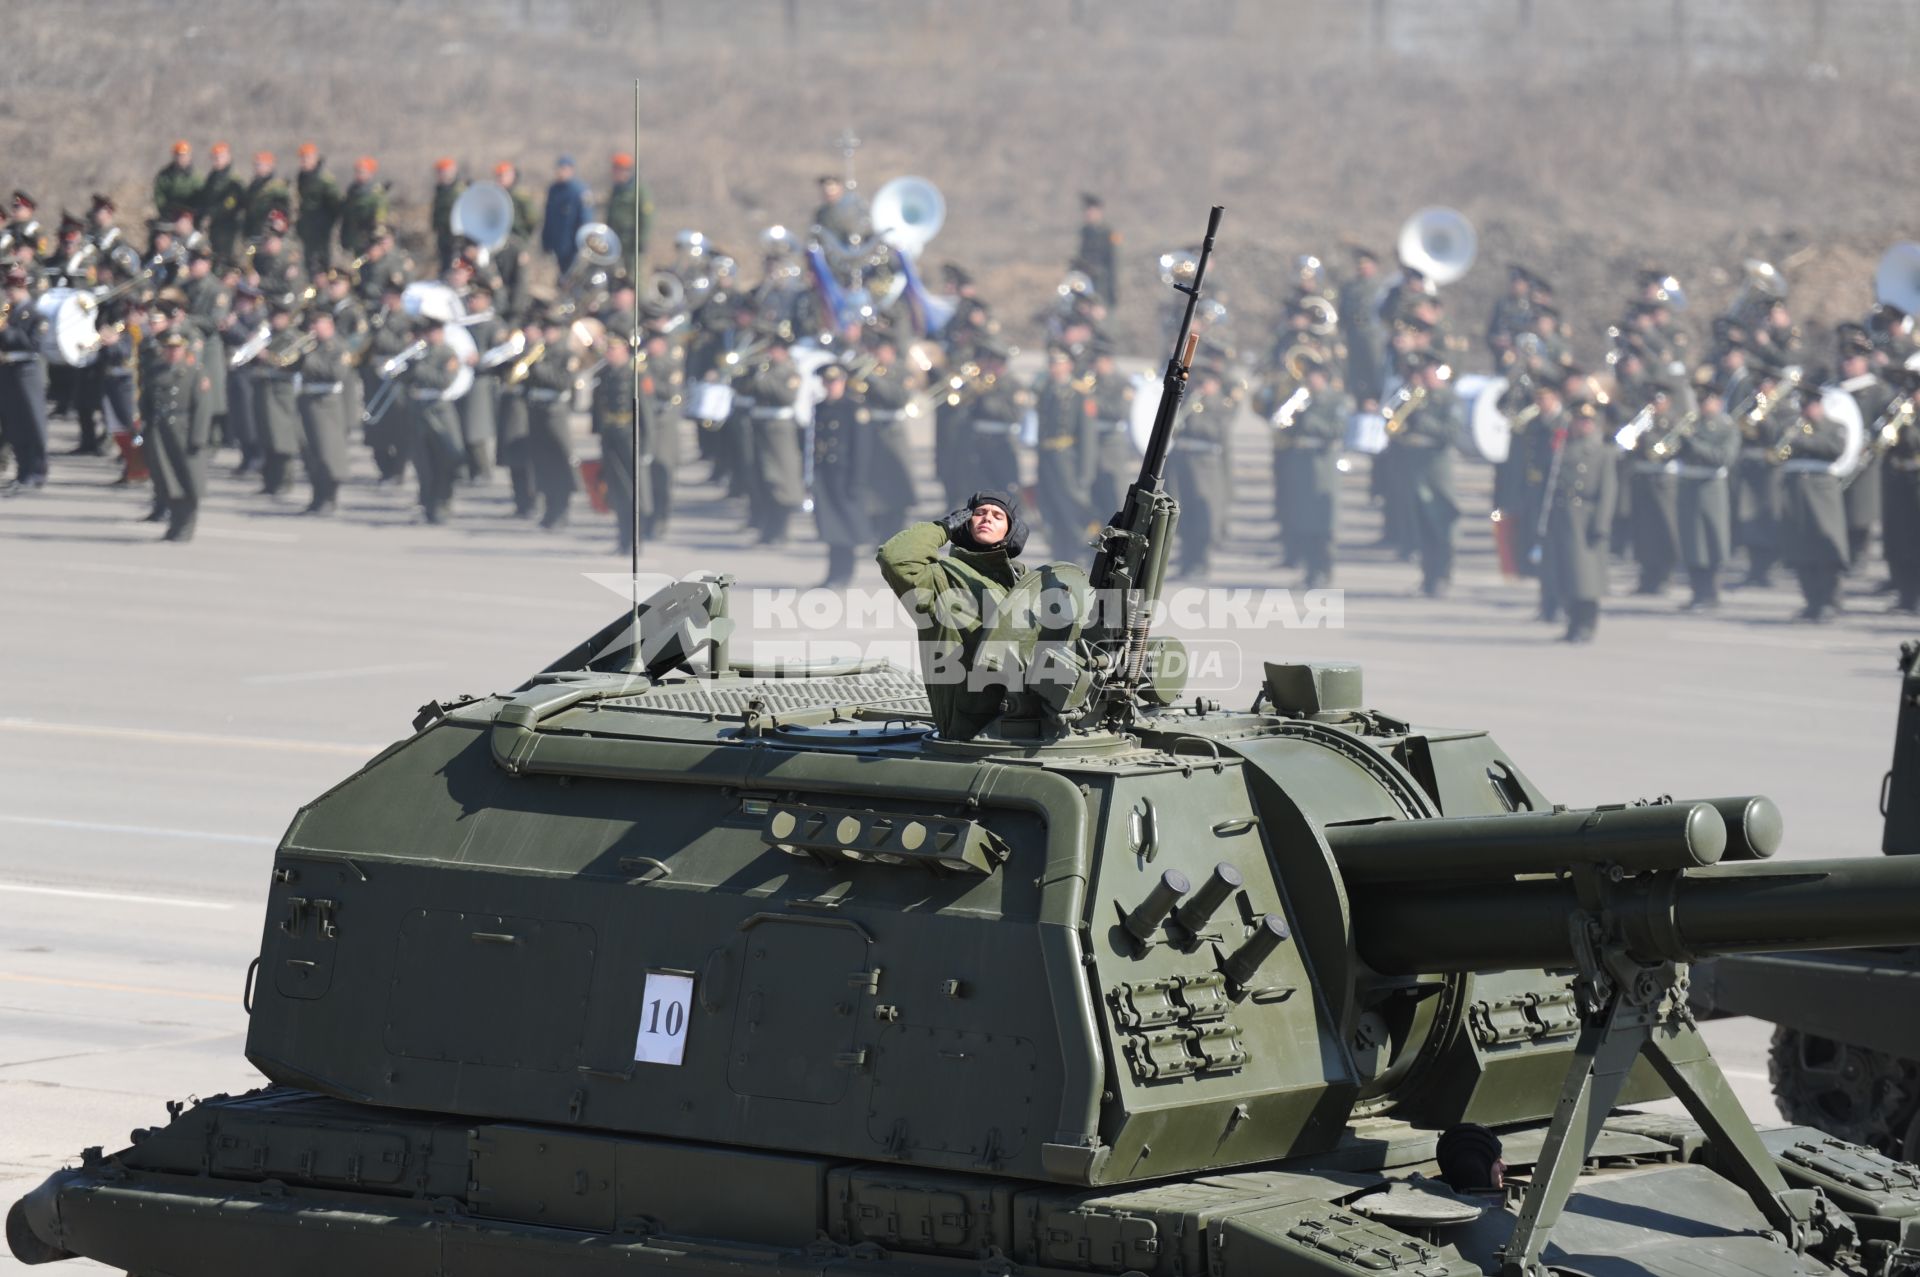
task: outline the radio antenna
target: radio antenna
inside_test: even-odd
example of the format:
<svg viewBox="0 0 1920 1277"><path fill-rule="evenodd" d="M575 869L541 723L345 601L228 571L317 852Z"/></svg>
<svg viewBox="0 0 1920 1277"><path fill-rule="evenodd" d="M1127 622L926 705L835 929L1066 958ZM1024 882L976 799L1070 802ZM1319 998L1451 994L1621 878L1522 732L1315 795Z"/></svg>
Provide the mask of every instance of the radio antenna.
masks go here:
<svg viewBox="0 0 1920 1277"><path fill-rule="evenodd" d="M633 285L634 298L629 337L629 372L631 383L630 467L630 595L636 664L639 660L640 596L639 592L641 483L647 481L641 470L642 380L640 372L639 345L641 316L638 278L630 280ZM623 252L631 272L637 276L640 228L643 213L638 192L638 159L640 151L641 83L636 77L633 82L633 140L631 153L634 159L632 180L635 184L634 213L627 250Z"/></svg>

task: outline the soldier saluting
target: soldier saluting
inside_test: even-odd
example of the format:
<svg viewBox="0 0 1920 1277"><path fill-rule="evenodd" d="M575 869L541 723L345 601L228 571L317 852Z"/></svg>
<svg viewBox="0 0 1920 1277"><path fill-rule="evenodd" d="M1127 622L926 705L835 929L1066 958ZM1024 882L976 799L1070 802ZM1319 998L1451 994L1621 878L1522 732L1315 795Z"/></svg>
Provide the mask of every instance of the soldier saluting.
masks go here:
<svg viewBox="0 0 1920 1277"><path fill-rule="evenodd" d="M148 445L145 453L159 500L164 500L168 527L162 539L181 543L193 539L198 507L204 491L211 424L211 382L205 370L192 359L192 339L184 327L173 326L157 339L162 358L145 375L141 389L142 426Z"/></svg>

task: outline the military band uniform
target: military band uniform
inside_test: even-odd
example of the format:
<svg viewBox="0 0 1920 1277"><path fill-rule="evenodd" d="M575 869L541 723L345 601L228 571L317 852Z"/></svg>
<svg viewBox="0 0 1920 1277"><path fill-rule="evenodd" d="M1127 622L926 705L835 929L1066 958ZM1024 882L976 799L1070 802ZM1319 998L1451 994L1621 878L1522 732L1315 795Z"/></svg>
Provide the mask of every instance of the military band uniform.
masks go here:
<svg viewBox="0 0 1920 1277"><path fill-rule="evenodd" d="M1131 380L1124 372L1094 372L1090 399L1093 422L1092 465L1088 493L1091 518L1102 522L1118 510L1123 495L1138 473L1140 458L1133 446L1130 432L1135 393Z"/></svg>
<svg viewBox="0 0 1920 1277"><path fill-rule="evenodd" d="M250 368L244 365L238 368L232 366L233 355L256 331L260 318L257 303L230 310L218 330L218 343L209 343L210 376L222 376L223 386L219 393L225 406L224 427L227 439L239 450L240 458L234 474L250 473L258 466L261 455L259 430L254 418Z"/></svg>
<svg viewBox="0 0 1920 1277"><path fill-rule="evenodd" d="M409 410L403 393L392 397L378 419L364 422L364 435L381 482L396 482L404 478L411 454ZM407 317L401 309L378 310L367 320L371 331L358 364L363 403L371 404L379 394L383 383L382 368L413 344Z"/></svg>
<svg viewBox="0 0 1920 1277"><path fill-rule="evenodd" d="M1600 599L1605 592L1608 540L1617 485L1616 448L1601 432L1592 428L1581 429L1577 422L1564 441L1552 488L1546 494L1547 510L1545 547L1568 620L1566 639L1576 642L1591 640L1596 630Z"/></svg>
<svg viewBox="0 0 1920 1277"><path fill-rule="evenodd" d="M1034 390L1036 422L1036 486L1040 515L1054 559L1080 558L1091 533L1090 473L1093 468L1094 423L1089 416L1090 400L1066 368L1068 380L1059 380L1051 371L1044 375Z"/></svg>
<svg viewBox="0 0 1920 1277"><path fill-rule="evenodd" d="M945 505L953 507L959 506L976 487L970 482L975 470L966 458L970 444L972 403L952 403L949 396L941 395L936 399L934 415L934 469L942 484Z"/></svg>
<svg viewBox="0 0 1920 1277"><path fill-rule="evenodd" d="M1780 556L1780 521L1784 498L1782 469L1767 459L1768 448L1789 423L1782 421L1778 406L1767 419L1755 425L1742 420L1739 424L1743 439L1734 474L1734 540L1745 550L1748 566L1746 584L1763 586L1771 583L1772 569Z"/></svg>
<svg viewBox="0 0 1920 1277"><path fill-rule="evenodd" d="M412 458L418 478L419 500L425 521L438 525L450 516L455 477L464 455L458 418L453 404L442 397L458 376L460 358L445 341L436 339L402 374Z"/></svg>
<svg viewBox="0 0 1920 1277"><path fill-rule="evenodd" d="M455 402L461 428L464 452L462 474L474 482L485 482L491 478L494 470L498 436L497 403L498 380L493 377L476 375L469 391ZM469 311L469 332L477 349L483 353L506 338L508 328L491 312Z"/></svg>
<svg viewBox="0 0 1920 1277"><path fill-rule="evenodd" d="M343 418L349 440L360 424L364 406L363 382L360 373L360 366L371 338L367 314L356 297L349 293L341 298L323 303L334 316L336 336L341 343L344 375L342 384Z"/></svg>
<svg viewBox="0 0 1920 1277"><path fill-rule="evenodd" d="M1679 426L1666 414L1657 415L1634 449L1630 460L1632 496L1632 552L1638 568L1637 594L1656 595L1664 590L1679 558L1677 496L1678 477L1665 459L1652 455L1652 446Z"/></svg>
<svg viewBox="0 0 1920 1277"><path fill-rule="evenodd" d="M135 344L131 334L123 331L102 343L92 368L98 378L96 385L102 407L110 411L113 427L124 431L133 431L137 420L136 389ZM210 384L216 378L209 368L208 380ZM218 393L209 393L209 400L218 400Z"/></svg>
<svg viewBox="0 0 1920 1277"><path fill-rule="evenodd" d="M353 370L347 366L344 345L337 335L315 343L301 358L298 368L297 398L303 433L302 459L312 488L308 513L327 514L336 509L339 491L349 472L346 383L354 379Z"/></svg>
<svg viewBox="0 0 1920 1277"><path fill-rule="evenodd" d="M869 508L876 531L904 527L916 502L906 413L914 395L899 367L881 365L850 387L868 414L874 441L870 461Z"/></svg>
<svg viewBox="0 0 1920 1277"><path fill-rule="evenodd" d="M227 364L219 339L221 327L225 324L232 300L226 284L216 275L209 273L188 281L183 288L186 298L186 319L195 329L202 347L202 367L209 383L210 411L214 422L213 447L217 445L225 428L229 407Z"/></svg>
<svg viewBox="0 0 1920 1277"><path fill-rule="evenodd" d="M824 398L814 409L814 517L819 538L829 548L825 588L840 588L850 583L859 554L876 548L878 540L868 507L875 447L874 429L869 412L850 395Z"/></svg>
<svg viewBox="0 0 1920 1277"><path fill-rule="evenodd" d="M682 436L687 397L686 360L689 346L684 331L667 336L648 336L641 355L642 392L649 405L647 424L649 464L645 480L651 495L643 512L642 535L649 540L664 537L672 515L676 480L682 453Z"/></svg>
<svg viewBox="0 0 1920 1277"><path fill-rule="evenodd" d="M147 390L167 369L167 340L172 330L171 316L165 311L153 317L151 331L135 350L136 386L143 415ZM154 432L142 430L136 435L141 461L150 475L157 475L163 460L159 457L160 437ZM168 484L156 479L151 485L151 504L145 522L161 522L168 519Z"/></svg>
<svg viewBox="0 0 1920 1277"><path fill-rule="evenodd" d="M802 388L802 375L790 361L770 360L759 364L745 382L745 392L752 402L749 415L748 521L761 544L783 544L787 538L791 517L807 497L801 434L796 405Z"/></svg>
<svg viewBox="0 0 1920 1277"><path fill-rule="evenodd" d="M1677 464L1677 525L1679 548L1692 592L1689 608L1710 608L1719 605L1718 577L1730 551L1731 515L1728 472L1740 453L1740 432L1724 412L1704 413L1680 433L1674 459Z"/></svg>
<svg viewBox="0 0 1920 1277"><path fill-rule="evenodd" d="M1403 428L1390 442L1388 451L1395 455L1396 479L1406 497L1411 526L1417 540L1423 592L1431 596L1443 593L1452 579L1455 526L1459 512L1453 484L1453 443L1463 425L1464 409L1450 387L1442 386L1430 391L1424 402L1409 413Z"/></svg>
<svg viewBox="0 0 1920 1277"><path fill-rule="evenodd" d="M1353 410L1352 399L1339 391L1328 389L1312 393L1286 432L1291 437L1294 462L1288 473L1290 485L1286 498L1295 545L1307 589L1323 588L1332 582L1339 485L1338 465L1347 421Z"/></svg>
<svg viewBox="0 0 1920 1277"><path fill-rule="evenodd" d="M1538 582L1538 606L1536 619L1552 623L1562 618L1563 606L1557 571L1544 550L1548 512L1547 495L1551 481L1556 479L1570 419L1564 407L1550 412L1535 412L1515 430L1510 443L1510 457L1518 457L1520 466L1518 496L1511 521L1510 544L1517 560L1526 565Z"/></svg>
<svg viewBox="0 0 1920 1277"><path fill-rule="evenodd" d="M530 417L525 380L513 381L509 375L510 365L502 365L499 370L496 406L497 452L499 463L507 470L512 494L514 518L530 518L537 512L539 490L535 480L530 432ZM483 372L478 379L487 379L491 374Z"/></svg>
<svg viewBox="0 0 1920 1277"><path fill-rule="evenodd" d="M1883 496L1879 473L1882 459L1876 450L1863 452L1860 464L1846 479L1843 489L1850 561L1858 563L1869 545L1874 527L1883 521ZM1853 397L1870 440L1876 425L1896 397L1893 387L1870 371L1842 381L1839 386Z"/></svg>
<svg viewBox="0 0 1920 1277"><path fill-rule="evenodd" d="M1212 552L1225 536L1232 480L1228 468L1227 439L1236 407L1229 397L1212 383L1186 399L1168 449L1168 486L1181 508L1173 568L1178 576L1203 578L1210 573Z"/></svg>
<svg viewBox="0 0 1920 1277"><path fill-rule="evenodd" d="M636 422L633 370L631 364L605 367L596 378L590 402L590 425L600 442L600 475L606 490L606 501L616 521L618 552L631 552L635 534L635 473L633 462L636 424L640 430L641 466L647 465L649 429L644 396L640 416ZM650 489L643 483L638 492L643 519L650 501Z"/></svg>
<svg viewBox="0 0 1920 1277"><path fill-rule="evenodd" d="M1849 564L1846 515L1839 477L1829 469L1845 448L1845 430L1836 420L1823 416L1818 422L1804 416L1784 434L1783 443L1791 450L1783 465L1782 557L1796 572L1806 605L1802 617L1818 621L1839 608L1839 580Z"/></svg>
<svg viewBox="0 0 1920 1277"><path fill-rule="evenodd" d="M0 435L15 457L17 482L28 487L43 486L47 476L48 422L46 367L40 348L45 321L27 302L12 305L5 327L0 327Z"/></svg>
<svg viewBox="0 0 1920 1277"><path fill-rule="evenodd" d="M1030 398L1003 369L995 375L995 381L973 400L968 425L970 444L963 459L971 481L961 486L966 493L985 490L1016 492L1020 489L1020 470L1016 441Z"/></svg>
<svg viewBox="0 0 1920 1277"><path fill-rule="evenodd" d="M257 275L261 292L270 298L278 298L288 293L297 292L302 286L306 277L301 260L284 237L270 234L249 244L248 254L252 268Z"/></svg>
<svg viewBox="0 0 1920 1277"><path fill-rule="evenodd" d="M1911 613L1920 611L1920 430L1910 423L1900 429L1892 446L1885 452L1881 464L1883 550L1896 595L1895 610Z"/></svg>
<svg viewBox="0 0 1920 1277"><path fill-rule="evenodd" d="M533 363L524 382L528 425L528 457L541 505L541 526L550 529L564 528L568 523L570 505L576 484L572 450L568 400L575 380L570 355L563 342L549 343L542 357Z"/></svg>
<svg viewBox="0 0 1920 1277"><path fill-rule="evenodd" d="M168 527L165 540L191 541L205 487L211 428L210 383L206 370L189 359L178 363L160 361L141 379L141 427L149 445L146 456L157 500L164 500Z"/></svg>
<svg viewBox="0 0 1920 1277"><path fill-rule="evenodd" d="M1111 310L1117 303L1117 284L1116 251L1120 236L1104 221L1082 223L1075 266L1087 276L1095 292Z"/></svg>
<svg viewBox="0 0 1920 1277"><path fill-rule="evenodd" d="M248 366L253 393L253 418L260 434L262 492L276 496L288 486L290 465L303 449L302 429L293 370L274 365L272 351L274 344L283 344L291 339L281 335L291 330L279 329L275 338Z"/></svg>
<svg viewBox="0 0 1920 1277"><path fill-rule="evenodd" d="M439 272L445 273L458 250L459 237L452 230L452 209L467 188L467 183L458 180L436 181L430 209L430 222L434 235Z"/></svg>

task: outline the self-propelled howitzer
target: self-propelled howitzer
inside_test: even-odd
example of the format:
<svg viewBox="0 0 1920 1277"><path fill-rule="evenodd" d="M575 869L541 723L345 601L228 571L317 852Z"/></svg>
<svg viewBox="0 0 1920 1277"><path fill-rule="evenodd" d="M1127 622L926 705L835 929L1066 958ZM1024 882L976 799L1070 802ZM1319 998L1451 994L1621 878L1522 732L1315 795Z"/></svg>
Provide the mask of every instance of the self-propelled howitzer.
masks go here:
<svg viewBox="0 0 1920 1277"><path fill-rule="evenodd" d="M111 1156L92 1148L8 1212L9 1246L30 1264L83 1254L138 1273L781 1273L1141 1274L1145 1277L1542 1277L1542 1273L1910 1277L1920 1268L1920 1171L1805 1128L1755 1135L1686 1014L1683 959L1729 947L1849 943L1832 914L1856 902L1851 861L1781 882L1761 859L1777 841L1777 812L1756 798L1561 810L1485 732L1423 728L1364 706L1357 668L1271 664L1248 711L1178 698L1145 649L1145 618L1178 509L1146 465L1094 569L1033 576L1121 592L1119 620L1000 635L1016 657L1056 641L1067 677L970 741L938 736L920 680L881 662L802 670L736 666L727 647L726 577L670 586L510 693L426 706L408 736L297 813L275 855L261 950L247 981L248 1055L271 1085L182 1107ZM1439 1132L1467 1121L1499 1130L1511 1198L1461 1197L1430 1182ZM1874 873L1875 937L1920 943L1920 859ZM1694 1119L1614 1112L1671 1094ZM1167 372L1175 402L1186 351Z"/></svg>
<svg viewBox="0 0 1920 1277"><path fill-rule="evenodd" d="M1756 1273L1906 1273L1920 1189L1914 1170L1803 1128L1761 1138L1740 1115L1685 1013L1680 958L1734 944L1831 944L1849 934L1820 912L1860 864L1730 863L1771 851L1775 824L1763 799L1556 809L1486 733L1419 728L1362 705L1354 668L1271 665L1255 709L1142 712L1125 735L1088 733L1019 748L933 737L917 680L883 664L797 671L738 667L690 614L724 615L722 581L686 582L643 606L637 646L625 618L512 693L426 708L412 734L298 813L275 856L246 1049L271 1086L196 1103L111 1156L94 1149L15 1206L7 1225L14 1252L33 1263L80 1253L141 1273L709 1272L864 1265L877 1272L1379 1273L1688 1273L1726 1262ZM1426 1182L1438 1132L1465 1120L1502 1132L1516 1200L1476 1206ZM1876 935L1920 940L1920 861L1873 861ZM1696 1121L1613 1112L1674 1093Z"/></svg>

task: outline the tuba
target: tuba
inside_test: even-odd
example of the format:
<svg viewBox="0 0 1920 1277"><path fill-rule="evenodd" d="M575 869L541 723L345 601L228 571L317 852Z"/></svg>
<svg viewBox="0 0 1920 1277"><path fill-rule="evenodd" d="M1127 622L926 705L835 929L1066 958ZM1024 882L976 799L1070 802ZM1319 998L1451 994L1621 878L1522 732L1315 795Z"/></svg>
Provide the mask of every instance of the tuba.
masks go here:
<svg viewBox="0 0 1920 1277"><path fill-rule="evenodd" d="M1456 210L1443 207L1430 207L1418 211L1403 224L1397 240L1397 251L1401 263L1438 286L1454 283L1468 272L1477 254L1477 237L1471 222Z"/></svg>
<svg viewBox="0 0 1920 1277"><path fill-rule="evenodd" d="M455 202L450 214L450 227L454 234L470 240L482 250L483 256L498 251L506 242L512 231L514 220L514 207L511 194L497 182L476 182L465 190Z"/></svg>
<svg viewBox="0 0 1920 1277"><path fill-rule="evenodd" d="M1782 272L1771 263L1760 259L1747 259L1743 264L1744 280L1742 288L1728 308L1728 314L1751 318L1756 309L1764 311L1789 296L1789 286Z"/></svg>
<svg viewBox="0 0 1920 1277"><path fill-rule="evenodd" d="M876 237L905 256L916 259L943 226L946 214L945 200L938 187L924 178L908 176L892 179L875 192L869 215Z"/></svg>
<svg viewBox="0 0 1920 1277"><path fill-rule="evenodd" d="M1339 315L1336 306L1325 297L1318 294L1306 294L1297 304L1311 315L1307 329L1313 336L1324 338L1333 336L1338 329Z"/></svg>
<svg viewBox="0 0 1920 1277"><path fill-rule="evenodd" d="M1920 243L1900 242L1889 248L1878 262L1874 283L1876 301L1894 307L1909 316L1920 312Z"/></svg>

